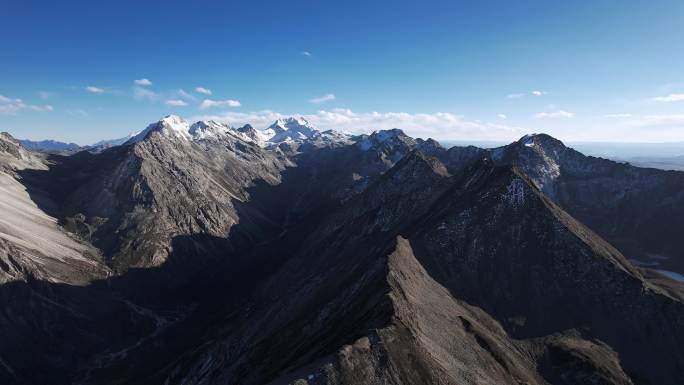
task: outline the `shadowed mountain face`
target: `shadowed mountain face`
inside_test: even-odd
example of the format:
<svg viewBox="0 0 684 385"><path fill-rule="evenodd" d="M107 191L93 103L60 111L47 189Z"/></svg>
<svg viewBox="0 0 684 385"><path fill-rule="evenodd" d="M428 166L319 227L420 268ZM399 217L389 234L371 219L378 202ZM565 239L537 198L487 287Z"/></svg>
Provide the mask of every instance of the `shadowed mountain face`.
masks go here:
<svg viewBox="0 0 684 385"><path fill-rule="evenodd" d="M515 165L521 168L545 194L578 219L620 248L633 259L646 262L660 259L670 269L684 273L684 239L677 235L684 224L684 172L640 168L599 158L585 156L546 134L525 137L510 145L492 150L490 155L497 163Z"/></svg>
<svg viewBox="0 0 684 385"><path fill-rule="evenodd" d="M301 119L280 120L263 133L248 126L235 129L215 122L188 123L169 116L129 139L127 143L98 153L40 156L26 150L8 135L0 136L0 203L5 210L0 222L0 383L14 384L679 384L684 376L684 291L680 284L633 265L619 251L650 250L657 253L677 252L680 240L671 232L648 232L656 219L675 225L683 176L583 156L547 135L530 136L494 151L470 147L444 149L435 141L410 138L398 129L354 137L317 129Z"/></svg>

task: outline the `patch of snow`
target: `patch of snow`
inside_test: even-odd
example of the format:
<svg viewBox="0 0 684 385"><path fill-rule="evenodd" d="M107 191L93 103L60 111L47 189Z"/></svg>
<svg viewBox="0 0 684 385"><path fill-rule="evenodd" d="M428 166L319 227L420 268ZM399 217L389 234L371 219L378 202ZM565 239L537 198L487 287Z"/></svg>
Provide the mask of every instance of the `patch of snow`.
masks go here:
<svg viewBox="0 0 684 385"><path fill-rule="evenodd" d="M262 131L268 142L275 144L283 142L301 141L313 138L320 135L320 131L305 119L301 117L299 118L291 117L284 119L279 119L266 129Z"/></svg>
<svg viewBox="0 0 684 385"><path fill-rule="evenodd" d="M214 121L199 121L192 124L189 128L189 132L194 140L199 140L219 137L230 131L230 127L224 124L218 123Z"/></svg>
<svg viewBox="0 0 684 385"><path fill-rule="evenodd" d="M382 145L392 147L397 143L399 136L405 135L402 130L394 128L396 129L374 131L370 136L364 136L363 139L357 142L359 147L362 151L367 151L374 147L377 147Z"/></svg>
<svg viewBox="0 0 684 385"><path fill-rule="evenodd" d="M168 137L184 140L192 140L192 136L189 132L190 127L188 123L177 115L168 115L156 123L150 124L147 128L136 135L126 142L127 144L136 143L146 138L150 132L157 131Z"/></svg>
<svg viewBox="0 0 684 385"><path fill-rule="evenodd" d="M503 197L505 202L512 205L517 206L523 204L525 199L525 185L524 181L517 177L512 179L506 189L506 192Z"/></svg>

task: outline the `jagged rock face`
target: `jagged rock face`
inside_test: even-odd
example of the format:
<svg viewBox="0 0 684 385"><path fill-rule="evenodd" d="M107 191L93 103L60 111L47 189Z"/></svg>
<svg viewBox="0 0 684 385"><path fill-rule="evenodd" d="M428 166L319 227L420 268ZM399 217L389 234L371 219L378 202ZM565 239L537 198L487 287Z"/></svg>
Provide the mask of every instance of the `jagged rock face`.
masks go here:
<svg viewBox="0 0 684 385"><path fill-rule="evenodd" d="M115 349L149 332L150 326L143 318L128 314L125 304L95 290L86 289L90 285L111 275L111 271L104 262L98 249L63 228L56 219L42 209L56 204L45 191L34 188L28 190L22 177L26 172L46 172L49 164L41 157L27 151L9 135L2 133L0 137L0 304L0 337L3 342L0 346L0 384L67 383L83 359L109 348Z"/></svg>
<svg viewBox="0 0 684 385"><path fill-rule="evenodd" d="M541 337L557 331L579 328L586 337L604 341L619 353L623 367L636 379L649 378L658 383L671 383L682 375L677 369L668 373L666 368L681 367L684 356L671 353L683 335L675 331L684 320L681 304L644 280L620 253L541 195L526 180L526 176L494 170L485 180L487 188L480 190L478 179L466 182L474 193L467 197L453 196L437 214L426 220L414 242L419 261L432 272L435 279L449 289L454 295L480 307L500 321L510 334L519 338Z"/></svg>
<svg viewBox="0 0 684 385"><path fill-rule="evenodd" d="M313 125L303 118L293 118L279 119L265 130L263 132L269 142L276 144L283 142L300 142L314 137L320 135L320 133Z"/></svg>
<svg viewBox="0 0 684 385"><path fill-rule="evenodd" d="M684 271L684 261L681 257L684 252L684 240L675 234L684 224L684 173L640 168L599 158L585 156L547 135L527 136L508 146L492 150L490 157L500 164L512 164L521 168L541 188L544 193L581 221L638 259L647 254L661 254L674 260L673 268Z"/></svg>
<svg viewBox="0 0 684 385"><path fill-rule="evenodd" d="M363 136L357 140L357 145L364 151L372 151L378 154L381 161L390 167L401 159L418 144L414 139L406 135L402 130L396 129L392 129L373 132L370 136Z"/></svg>
<svg viewBox="0 0 684 385"><path fill-rule="evenodd" d="M256 143L263 147L267 139L261 132L262 131L257 130L247 123L246 125L238 128L237 131L245 135L255 143Z"/></svg>
<svg viewBox="0 0 684 385"><path fill-rule="evenodd" d="M11 173L15 171L28 168L45 169L46 167L42 159L38 156L28 151L20 145L21 144L8 133L2 132L0 135L0 170L2 171Z"/></svg>
<svg viewBox="0 0 684 385"><path fill-rule="evenodd" d="M73 189L53 192L65 202L63 216L72 229L102 249L115 267L120 269L160 265L172 251L170 242L174 237L200 233L225 238L238 220L238 206L249 199L248 188L258 181L273 184L278 183L280 173L287 164L286 160L264 151L256 145L230 136L215 136L210 133L220 133L220 127L195 127L194 133L199 134L200 130L209 131L198 140L190 142L181 131L162 127L162 131L149 131L144 140L109 150L100 155L94 156L84 153L78 156L60 159L61 163L50 171L53 180L63 178ZM267 214L246 207L242 213L243 230L257 237L262 227L268 225ZM91 164L87 174L74 172L85 163Z"/></svg>
<svg viewBox="0 0 684 385"><path fill-rule="evenodd" d="M15 281L24 281L31 278L54 282L64 282L74 284L82 284L94 278L106 275L108 270L103 264L99 253L96 249L65 231L58 225L57 220L40 209L22 184L19 175L23 170L46 170L46 165L41 158L26 150L13 138L8 134L2 133L0 137L0 210L2 214L0 221L0 284ZM39 195L44 204L54 203L37 190L33 195Z"/></svg>

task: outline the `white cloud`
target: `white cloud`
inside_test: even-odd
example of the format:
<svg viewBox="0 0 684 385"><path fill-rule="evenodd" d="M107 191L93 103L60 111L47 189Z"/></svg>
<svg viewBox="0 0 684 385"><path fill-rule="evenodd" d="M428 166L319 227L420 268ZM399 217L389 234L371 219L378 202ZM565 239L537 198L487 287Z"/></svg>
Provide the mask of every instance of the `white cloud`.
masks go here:
<svg viewBox="0 0 684 385"><path fill-rule="evenodd" d="M311 57L312 55L312 53L308 51L303 51L302 50L301 55L308 57Z"/></svg>
<svg viewBox="0 0 684 385"><path fill-rule="evenodd" d="M199 109L206 109L214 107L240 107L241 105L240 101L228 99L229 100L214 100L206 99L201 102Z"/></svg>
<svg viewBox="0 0 684 385"><path fill-rule="evenodd" d="M524 97L526 95L523 93L513 93L515 94L511 94L507 95L507 98L512 99L519 99Z"/></svg>
<svg viewBox="0 0 684 385"><path fill-rule="evenodd" d="M327 94L322 96L314 98L309 100L310 103L318 104L323 103L330 101L332 101L336 99L336 96L333 94Z"/></svg>
<svg viewBox="0 0 684 385"><path fill-rule="evenodd" d="M182 99L194 101L198 99L193 95L189 93L182 89L180 89L174 93L178 96L177 97Z"/></svg>
<svg viewBox="0 0 684 385"><path fill-rule="evenodd" d="M187 106L187 103L184 101L180 99L170 99L172 100L167 100L166 99L165 104L169 106L180 107Z"/></svg>
<svg viewBox="0 0 684 385"><path fill-rule="evenodd" d="M20 111L26 109L39 112L50 112L55 109L50 105L36 105L28 104L19 99L12 98L0 95L0 115L14 115Z"/></svg>
<svg viewBox="0 0 684 385"><path fill-rule="evenodd" d="M152 102L163 102L168 105L181 106L181 104L177 101L183 101L187 106L187 102L191 101L193 102L197 100L197 97L189 93L182 89L172 90L160 92L156 92L149 88L136 85L132 87L133 97L138 100L144 100ZM168 101L174 101L175 104L169 104Z"/></svg>
<svg viewBox="0 0 684 385"><path fill-rule="evenodd" d="M468 120L459 115L444 112L430 113L378 112L356 113L351 110L338 108L330 110L322 110L313 114L301 115L321 129L331 129L358 134L363 133L369 133L375 130L401 128L408 134L416 137L444 139L513 140L518 138L528 131L522 128L493 123L484 122L477 120ZM230 111L217 115L194 116L191 120L210 119L221 121L234 125L240 125L248 123L258 128L265 128L277 119L290 116L268 110L247 113Z"/></svg>
<svg viewBox="0 0 684 385"><path fill-rule="evenodd" d="M25 104L22 100L18 99L14 99L0 95L0 114L7 115L12 115L22 109L26 108Z"/></svg>
<svg viewBox="0 0 684 385"><path fill-rule="evenodd" d="M501 119L507 119L507 115L503 114L497 114L497 117Z"/></svg>
<svg viewBox="0 0 684 385"><path fill-rule="evenodd" d="M149 79L145 78L140 79L134 80L134 84L140 86L151 86L152 84L152 83Z"/></svg>
<svg viewBox="0 0 684 385"><path fill-rule="evenodd" d="M516 93L508 94L507 97L509 99L520 99L525 97L529 95L538 96L546 95L549 92L537 90L535 90L528 93Z"/></svg>
<svg viewBox="0 0 684 385"><path fill-rule="evenodd" d="M212 91L209 89L202 87L196 87L195 90L197 92L206 95L212 95Z"/></svg>
<svg viewBox="0 0 684 385"><path fill-rule="evenodd" d="M684 94L669 94L671 95L656 97L652 98L652 101L659 102L675 102L684 101Z"/></svg>
<svg viewBox="0 0 684 385"><path fill-rule="evenodd" d="M138 86L134 86L133 89L133 94L136 99L141 100L157 101L160 97L158 94L151 90Z"/></svg>
<svg viewBox="0 0 684 385"><path fill-rule="evenodd" d="M565 111L563 110L558 110L560 111L550 112L542 112L534 114L533 117L534 119L551 118L572 118L576 115L574 113Z"/></svg>
<svg viewBox="0 0 684 385"><path fill-rule="evenodd" d="M37 106L39 105L29 105L28 108L30 108L32 110L40 112L50 112L54 110L53 106L49 105Z"/></svg>
<svg viewBox="0 0 684 385"><path fill-rule="evenodd" d="M632 114L626 113L620 113L616 114L607 114L603 116L607 118L618 119L628 118L632 117Z"/></svg>
<svg viewBox="0 0 684 385"><path fill-rule="evenodd" d="M101 94L105 92L106 91L102 88L97 87L93 86L89 86L85 87L85 90L90 93Z"/></svg>

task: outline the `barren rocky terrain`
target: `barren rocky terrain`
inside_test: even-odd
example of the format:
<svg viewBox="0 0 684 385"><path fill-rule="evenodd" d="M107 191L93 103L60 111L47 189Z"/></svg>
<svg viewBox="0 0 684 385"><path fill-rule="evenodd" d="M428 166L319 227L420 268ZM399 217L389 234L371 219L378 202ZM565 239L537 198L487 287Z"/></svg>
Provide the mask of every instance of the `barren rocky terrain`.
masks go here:
<svg viewBox="0 0 684 385"><path fill-rule="evenodd" d="M151 125L119 146L67 155L30 152L8 134L0 136L0 346L0 383L16 384L680 384L684 374L684 285L653 269L631 263L652 252L666 259L672 272L684 272L684 245L678 233L684 213L684 173L641 168L585 156L546 134L528 136L501 148L454 147L447 149L434 140L413 139L397 129L356 136L317 129L303 118L279 120L264 131L212 122L190 123L171 115Z"/></svg>

